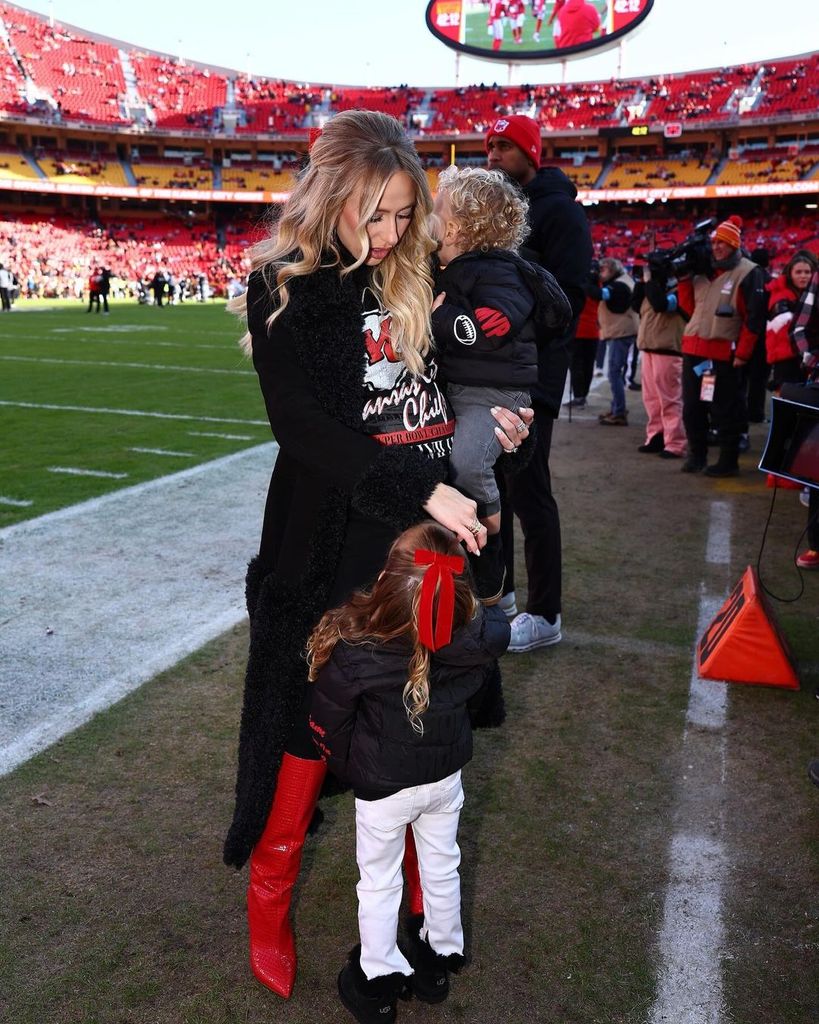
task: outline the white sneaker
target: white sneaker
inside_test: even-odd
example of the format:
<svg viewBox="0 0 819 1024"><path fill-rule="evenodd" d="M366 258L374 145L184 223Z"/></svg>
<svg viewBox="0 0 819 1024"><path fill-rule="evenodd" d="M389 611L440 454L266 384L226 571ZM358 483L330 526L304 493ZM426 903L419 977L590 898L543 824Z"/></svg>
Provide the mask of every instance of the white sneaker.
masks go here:
<svg viewBox="0 0 819 1024"><path fill-rule="evenodd" d="M512 620L517 616L518 612L516 601L516 595L513 590L507 594L503 595L498 602L498 607L506 615L507 619Z"/></svg>
<svg viewBox="0 0 819 1024"><path fill-rule="evenodd" d="M523 612L517 616L511 624L511 640L508 648L508 652L523 652L555 644L562 640L561 627L561 617L558 613L554 624L550 624L544 617Z"/></svg>

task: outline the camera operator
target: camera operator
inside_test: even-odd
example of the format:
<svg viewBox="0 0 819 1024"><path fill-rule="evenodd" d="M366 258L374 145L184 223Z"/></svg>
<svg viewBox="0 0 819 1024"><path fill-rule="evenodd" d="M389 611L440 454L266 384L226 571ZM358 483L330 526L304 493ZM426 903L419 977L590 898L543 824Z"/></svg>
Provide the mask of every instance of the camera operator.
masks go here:
<svg viewBox="0 0 819 1024"><path fill-rule="evenodd" d="M640 320L637 338L638 350L642 352L642 399L648 417L645 443L637 448L642 453L655 453L665 459L680 459L686 454L686 440L682 412L682 340L685 318L679 309L676 282L663 262L655 262L650 258L641 280L636 281L632 307L639 312Z"/></svg>
<svg viewBox="0 0 819 1024"><path fill-rule="evenodd" d="M741 369L750 359L760 333L764 330L767 306L763 270L741 255L741 218L732 216L718 225L711 238L711 269L695 268L693 278L681 273L678 285L679 307L690 318L683 335L683 415L688 444L688 457L682 468L687 473L704 472L711 477L730 477L738 474L739 441L746 417ZM720 451L718 461L706 469L709 415L717 433Z"/></svg>
<svg viewBox="0 0 819 1024"><path fill-rule="evenodd" d="M598 318L601 339L605 341L608 352L608 373L612 396L610 411L599 416L600 425L626 426L628 422L625 392L625 379L629 351L636 339L640 319L631 307L635 283L620 261L607 256L600 261L599 283L592 281L587 290L589 297L598 300Z"/></svg>

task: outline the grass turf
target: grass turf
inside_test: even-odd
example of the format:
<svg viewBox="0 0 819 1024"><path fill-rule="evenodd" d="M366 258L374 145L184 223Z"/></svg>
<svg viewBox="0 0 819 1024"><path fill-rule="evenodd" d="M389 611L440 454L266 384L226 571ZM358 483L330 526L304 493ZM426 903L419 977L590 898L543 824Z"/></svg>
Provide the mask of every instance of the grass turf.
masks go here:
<svg viewBox="0 0 819 1024"><path fill-rule="evenodd" d="M729 858L724 893L723 1024L806 1024L816 1004L810 961L815 954L815 791L804 772L815 746L819 577L806 574L804 600L776 609L803 670L803 689L797 693L758 687L729 687L722 773L700 792L685 785L697 749L683 742L699 592L726 593L756 553L770 498L748 455L740 481L717 482L680 475L678 465L636 454L637 430L603 431L589 416L556 426L553 469L564 529L565 640L549 650L505 658L503 662L509 717L503 729L478 734L474 759L465 772L467 799L462 821L464 916L471 962L443 1006L400 1005L401 1021L593 1024L644 1024L655 994L669 843L683 810L704 830L718 828ZM329 801L321 834L308 842L294 909L301 964L294 998L285 1003L255 984L247 968L243 900L246 877L222 866L219 847L229 817L246 629L237 628L0 781L0 858L9 881L0 912L0 1016L20 1024L233 1024L237 1021L329 1024L348 1019L338 1005L334 977L356 935L352 803L348 795ZM806 517L793 492L779 495L763 563L765 582L779 594L794 593L795 573L788 558ZM703 563L709 511L713 500L728 503L733 521L730 564L712 567Z"/></svg>
<svg viewBox="0 0 819 1024"><path fill-rule="evenodd" d="M4 439L0 465L0 527L235 452L271 438L253 367L235 345L241 328L220 303L160 308L113 302L110 316L86 314L83 304L32 307L19 302L12 314L3 317L0 341L0 430ZM53 473L55 467L125 475L112 477ZM139 453L135 448L159 449L180 454Z"/></svg>

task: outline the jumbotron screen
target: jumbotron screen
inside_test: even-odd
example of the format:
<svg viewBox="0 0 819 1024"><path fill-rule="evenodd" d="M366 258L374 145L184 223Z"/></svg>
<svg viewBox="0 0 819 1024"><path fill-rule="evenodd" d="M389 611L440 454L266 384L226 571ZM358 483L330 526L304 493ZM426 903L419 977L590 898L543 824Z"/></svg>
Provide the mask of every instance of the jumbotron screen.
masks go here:
<svg viewBox="0 0 819 1024"><path fill-rule="evenodd" d="M506 62L563 60L613 45L642 22L651 10L654 0L430 0L426 12L427 25L433 35L450 48L474 56Z"/></svg>

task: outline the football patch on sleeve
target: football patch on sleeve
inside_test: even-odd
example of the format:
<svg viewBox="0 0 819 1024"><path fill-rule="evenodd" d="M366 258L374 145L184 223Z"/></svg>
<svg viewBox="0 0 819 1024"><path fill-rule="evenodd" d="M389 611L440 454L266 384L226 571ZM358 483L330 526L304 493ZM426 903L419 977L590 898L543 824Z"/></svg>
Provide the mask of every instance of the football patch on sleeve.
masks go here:
<svg viewBox="0 0 819 1024"><path fill-rule="evenodd" d="M459 314L454 321L454 333L457 340L464 345L471 345L475 343L477 335L476 327L470 317L464 314Z"/></svg>

